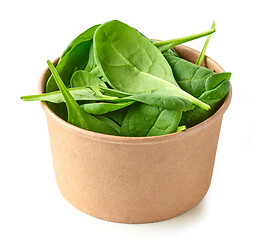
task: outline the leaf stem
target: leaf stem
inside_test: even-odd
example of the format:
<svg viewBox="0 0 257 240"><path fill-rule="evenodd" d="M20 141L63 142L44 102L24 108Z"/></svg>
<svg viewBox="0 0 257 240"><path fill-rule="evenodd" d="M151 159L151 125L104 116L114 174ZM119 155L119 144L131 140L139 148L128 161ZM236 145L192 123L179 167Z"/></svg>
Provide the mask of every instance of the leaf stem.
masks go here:
<svg viewBox="0 0 257 240"><path fill-rule="evenodd" d="M175 46L189 41L203 37L211 34L215 32L216 31L214 27L210 28L212 29L203 32L187 36L173 39L162 41L154 42L153 44L157 47L158 47L161 52L165 51Z"/></svg>
<svg viewBox="0 0 257 240"><path fill-rule="evenodd" d="M202 50L195 64L197 65L201 65L202 62L204 58L207 47L211 37L211 33L207 38L204 45ZM216 28L215 27L215 21L213 21L212 29Z"/></svg>
<svg viewBox="0 0 257 240"><path fill-rule="evenodd" d="M177 132L181 132L186 130L188 128L184 125L180 126L178 126L177 131Z"/></svg>
<svg viewBox="0 0 257 240"><path fill-rule="evenodd" d="M168 85L168 86L172 88L176 91L185 96L185 98L186 98L196 105L205 110L209 110L211 107L207 104L196 98L190 94L180 88L169 82L156 76L152 75L148 73L143 72L143 74L148 75L150 77L157 79L163 83Z"/></svg>

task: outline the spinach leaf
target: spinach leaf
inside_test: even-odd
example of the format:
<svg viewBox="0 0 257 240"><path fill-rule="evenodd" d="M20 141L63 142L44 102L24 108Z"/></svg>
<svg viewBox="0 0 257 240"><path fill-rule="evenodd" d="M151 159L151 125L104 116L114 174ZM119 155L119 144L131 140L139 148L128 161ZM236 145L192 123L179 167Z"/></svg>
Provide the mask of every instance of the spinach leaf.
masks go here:
<svg viewBox="0 0 257 240"><path fill-rule="evenodd" d="M214 71L194 64L181 58L176 57L169 54L170 55L168 55L164 53L164 56L170 65L173 71L174 76L177 82L182 89L197 98L201 96L201 95L205 90L205 83L207 79L210 75L214 74Z"/></svg>
<svg viewBox="0 0 257 240"><path fill-rule="evenodd" d="M102 88L103 91L112 95L112 96L116 96L120 98L113 101L121 102L131 100L140 102L154 106L165 108L171 110L180 110L184 111L189 110L193 108L193 103L188 100L184 98L173 96L172 95L169 90L163 89L159 90L155 90L143 93L142 93L131 95L127 93L117 90L106 88Z"/></svg>
<svg viewBox="0 0 257 240"><path fill-rule="evenodd" d="M77 70L84 69L88 61L88 59L89 51L93 41L93 36L95 31L99 25L95 25L84 32L71 42L62 55L56 67L57 70L65 85L69 85L70 79L73 73ZM57 90L58 90L58 88L54 80L52 75L51 75L48 80L46 84L46 92L51 92Z"/></svg>
<svg viewBox="0 0 257 240"><path fill-rule="evenodd" d="M74 99L66 87L53 64L48 60L47 63L51 72L52 72L54 78L65 100L68 112L68 122L74 125L84 129L96 132L113 135L118 135L117 131L104 122L92 116L84 111L78 104Z"/></svg>
<svg viewBox="0 0 257 240"><path fill-rule="evenodd" d="M148 78L148 75L153 75L177 86L170 67L156 47L155 47L144 37L134 29L125 24L115 20L115 21L108 22L100 26L95 33L94 38L94 43L95 57L97 65L100 69L101 73L108 79L110 85L119 90L131 93L136 93L154 89L159 87L158 82L156 84L156 79L152 78ZM157 85L156 87L151 85ZM165 88L168 85L164 85Z"/></svg>
<svg viewBox="0 0 257 240"><path fill-rule="evenodd" d="M119 110L113 112L109 112L105 114L101 115L107 117L115 122L120 126L121 126L127 112L129 108L130 107L125 107L127 108L123 108Z"/></svg>
<svg viewBox="0 0 257 240"><path fill-rule="evenodd" d="M94 49L93 44L92 44L89 51L89 55L88 62L85 68L85 70L89 72L93 69L95 68L96 64L95 65L94 54Z"/></svg>
<svg viewBox="0 0 257 240"><path fill-rule="evenodd" d="M125 92L110 88L100 87L102 92L105 94L110 94L108 95L115 96L121 98L123 98L128 97L133 95Z"/></svg>
<svg viewBox="0 0 257 240"><path fill-rule="evenodd" d="M93 40L93 36L95 31L99 25L95 25L87 30L81 34L71 42L63 53L58 62L56 67L58 72L63 80L64 84L67 86L69 85L71 76L75 71L80 69L84 69L88 61L89 50L92 44ZM59 116L65 120L67 120L67 111L65 105L61 104L57 105L53 103L48 103L49 108ZM57 86L52 75L51 75L48 80L46 84L46 93L58 90Z"/></svg>
<svg viewBox="0 0 257 240"><path fill-rule="evenodd" d="M211 90L209 90L203 93L199 98L200 99L204 102L205 102L211 106L211 110L210 111L206 111L196 106L195 105L194 109L189 111L183 112L182 118L180 124L185 124L188 128L193 126L205 120L215 113L219 108L222 104L225 97L228 93L230 88L230 84L229 80L224 80L222 83L215 88Z"/></svg>
<svg viewBox="0 0 257 240"><path fill-rule="evenodd" d="M100 79L94 75L89 72L82 70L78 70L80 71L77 71L73 74L71 79L70 82L71 87L88 87L92 89L98 96L108 99L113 100L118 98L116 97L105 95L104 96L100 90L101 86L103 88L107 88L106 84Z"/></svg>
<svg viewBox="0 0 257 240"><path fill-rule="evenodd" d="M212 70L206 68L192 63L184 59L180 58L170 55L168 56L164 54L168 62L173 69L173 73L175 77L177 82L181 88L195 97L199 98L206 90L210 90L216 87L225 80L229 80L232 74L228 72L216 73Z"/></svg>
<svg viewBox="0 0 257 240"><path fill-rule="evenodd" d="M90 72L92 74L98 77L98 78L102 78L103 76L101 72L100 71L100 70L97 65L95 66L94 67Z"/></svg>
<svg viewBox="0 0 257 240"><path fill-rule="evenodd" d="M206 80L205 86L206 90L207 91L211 90L215 88L219 85L225 80L229 80L231 76L231 73L229 72L222 72L220 73L216 73L209 76Z"/></svg>
<svg viewBox="0 0 257 240"><path fill-rule="evenodd" d="M96 25L95 25L91 27L76 37L67 47L62 54L60 58L60 60L65 56L67 52L68 52L76 46L82 42L88 41L92 39L92 35L93 36L96 29L96 28L100 26L100 24Z"/></svg>
<svg viewBox="0 0 257 240"><path fill-rule="evenodd" d="M190 111L183 112L181 123L189 127L193 126L203 121L215 113L222 103L222 101L229 91L230 87L230 83L229 80L232 74L228 72L216 73L213 71L204 67L194 64L188 61L171 55L168 56L164 55L171 66L173 70L174 75L180 87L195 97L209 105L212 109L208 111L205 111L200 108L196 106Z"/></svg>
<svg viewBox="0 0 257 240"><path fill-rule="evenodd" d="M102 74L107 80L112 87L122 91L134 94L160 89L169 89L171 94L178 97L185 98L202 108L208 110L210 107L179 88L173 76L171 68L163 56L157 48L153 46L150 42L134 29L125 24L118 21L112 21L104 24L97 28L94 37L94 46L96 62Z"/></svg>
<svg viewBox="0 0 257 240"><path fill-rule="evenodd" d="M107 87L106 84L97 77L89 72L84 70L77 70L72 76L70 82L71 87L90 87L94 89L98 89L96 90L99 91L100 87L105 88Z"/></svg>
<svg viewBox="0 0 257 240"><path fill-rule="evenodd" d="M105 123L114 129L115 129L116 132L120 135L121 135L121 128L116 122L111 119L107 117L102 115L97 115L99 116L95 116L96 118Z"/></svg>
<svg viewBox="0 0 257 240"><path fill-rule="evenodd" d="M136 103L131 106L128 111L122 123L121 128L121 134L125 136L134 136L138 137L147 136L155 136L167 134L172 133L177 131L178 126L181 119L182 113L181 111L173 111L166 109L151 106L146 104L142 104Z"/></svg>
<svg viewBox="0 0 257 240"><path fill-rule="evenodd" d="M140 102L154 106L165 108L171 110L185 111L193 109L193 103L188 100L184 98L171 95L173 94L169 90L155 90L144 93L133 95L129 97L125 97L124 99L128 100L128 99Z"/></svg>
<svg viewBox="0 0 257 240"><path fill-rule="evenodd" d="M163 52L163 54L176 56L177 57L181 57L179 55L174 48L170 48L172 49L169 49Z"/></svg>
<svg viewBox="0 0 257 240"><path fill-rule="evenodd" d="M63 82L67 87L70 83L70 79L73 73L78 70L80 69L84 69L85 66L88 60L88 57L89 49L92 43L92 38L91 40L84 42L83 42L76 46L63 57L58 63L56 67L57 71L60 72L60 76L64 79ZM54 80L53 75L51 75L47 82L46 87L46 92L50 92L58 90L58 88Z"/></svg>
<svg viewBox="0 0 257 240"><path fill-rule="evenodd" d="M105 102L93 103L89 103L81 105L80 105L87 113L95 115L101 115L110 112L116 111L120 109L124 108L133 104L135 102L133 101L127 101L127 102L109 103Z"/></svg>

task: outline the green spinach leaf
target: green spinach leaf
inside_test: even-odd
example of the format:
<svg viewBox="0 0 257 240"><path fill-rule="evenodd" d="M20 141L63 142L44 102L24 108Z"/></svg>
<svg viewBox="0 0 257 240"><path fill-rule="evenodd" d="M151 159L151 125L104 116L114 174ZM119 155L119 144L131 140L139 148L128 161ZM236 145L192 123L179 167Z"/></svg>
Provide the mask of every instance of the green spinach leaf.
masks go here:
<svg viewBox="0 0 257 240"><path fill-rule="evenodd" d="M67 53L65 55L58 63L56 67L57 71L60 72L60 76L64 79L63 82L67 87L70 83L70 79L73 73L78 70L83 69L84 69L86 64L87 64L89 51L90 47L92 43L92 38L91 40L83 42L76 46L71 50ZM58 90L58 88L54 80L53 75L51 75L47 82L46 87L46 92L50 92Z"/></svg>
<svg viewBox="0 0 257 240"><path fill-rule="evenodd" d="M188 128L194 126L199 123L205 120L215 113L219 108L223 102L223 101L225 97L228 93L230 88L230 84L229 80L224 80L222 83L213 89L206 91L198 98L205 102L211 106L211 110L207 112L200 108L196 106L195 105L194 109L189 111L183 112L182 118L180 124L185 124Z"/></svg>
<svg viewBox="0 0 257 240"><path fill-rule="evenodd" d="M133 101L128 101L126 102L110 103L106 102L90 103L85 104L81 105L80 105L87 113L95 115L101 115L110 112L116 111L120 109L124 108L133 104L135 102Z"/></svg>
<svg viewBox="0 0 257 240"><path fill-rule="evenodd" d="M154 78L149 77L148 75L153 75L154 77L158 77L177 86L170 67L156 47L155 47L144 37L134 29L125 24L118 21L111 21L100 26L95 33L94 38L95 59L100 70L113 88L130 93L137 93L155 89L160 87ZM167 87L167 84L162 87Z"/></svg>
<svg viewBox="0 0 257 240"><path fill-rule="evenodd" d="M177 82L182 89L197 98L199 98L201 95L205 90L205 83L207 79L209 76L214 74L214 71L194 64L181 58L176 57L171 55L163 54L166 59L170 65L173 71L174 76Z"/></svg>
<svg viewBox="0 0 257 240"><path fill-rule="evenodd" d="M222 103L222 101L229 91L230 87L230 83L229 80L232 74L228 72L216 73L213 71L204 67L194 64L188 61L171 55L168 56L164 55L171 66L173 70L174 75L180 87L200 100L211 106L211 110L205 111L200 108L196 106L190 111L183 112L181 123L182 125L186 125L187 127L191 127L203 121L215 113Z"/></svg>
<svg viewBox="0 0 257 240"><path fill-rule="evenodd" d="M94 49L93 44L92 44L89 51L89 55L88 62L85 68L86 69L84 70L89 72L95 68L96 66L94 58Z"/></svg>
<svg viewBox="0 0 257 240"><path fill-rule="evenodd" d="M95 31L99 25L95 25L87 30L81 34L71 42L63 53L58 62L56 67L58 72L63 80L64 84L67 86L69 85L72 74L76 71L80 69L84 69L88 61L89 51L93 41L93 36ZM65 105L63 104L56 105L55 103L48 103L49 108L59 116L65 120L67 120L67 111ZM46 93L52 92L58 90L57 86L52 75L51 75L48 80L46 84Z"/></svg>
<svg viewBox="0 0 257 240"><path fill-rule="evenodd" d="M88 87L92 89L95 93L101 97L111 99L109 100L117 99L117 97L116 97L105 95L104 96L100 90L100 88L107 88L106 84L100 79L94 75L89 72L82 70L78 70L80 71L77 71L73 74L71 79L70 81L71 87Z"/></svg>
<svg viewBox="0 0 257 240"><path fill-rule="evenodd" d="M48 60L47 62L50 70L51 71L56 82L65 100L68 112L68 122L74 125L84 129L96 132L113 135L118 135L117 131L104 122L92 116L84 111L78 104L74 99L66 87L53 64Z"/></svg>
<svg viewBox="0 0 257 240"><path fill-rule="evenodd" d="M94 37L95 56L97 65L104 76L112 87L122 91L134 94L137 93L147 92L152 90L165 89L169 89L171 94L172 95L187 99L202 108L208 110L210 107L179 88L173 76L171 68L163 56L157 48L153 46L150 42L134 29L125 24L118 21L111 21L100 26L96 31Z"/></svg>
<svg viewBox="0 0 257 240"><path fill-rule="evenodd" d="M130 107L126 107L116 111L105 113L107 114L103 114L103 116L108 117L108 118L113 120L115 122L120 126L121 126L127 112L129 108Z"/></svg>
<svg viewBox="0 0 257 240"><path fill-rule="evenodd" d="M100 26L100 24L96 24L98 25L95 25L86 30L75 38L67 47L62 54L60 58L60 60L71 50L76 46L82 42L88 41L92 39L92 35L93 36L96 29L96 28Z"/></svg>
<svg viewBox="0 0 257 240"><path fill-rule="evenodd" d="M184 98L177 96L172 95L173 93L168 90L163 89L165 90L155 90L144 93L133 95L129 97L125 97L124 99L128 100L128 99L136 101L154 106L165 108L171 110L185 111L193 109L193 103L188 100Z"/></svg>
<svg viewBox="0 0 257 240"><path fill-rule="evenodd" d="M95 116L97 119L105 123L114 129L115 129L116 132L120 135L121 135L121 126L120 126L114 121L112 119L102 115Z"/></svg>
<svg viewBox="0 0 257 240"><path fill-rule="evenodd" d="M181 119L182 113L181 111L173 111L166 109L151 106L146 104L142 104L136 103L131 106L128 111L122 123L121 130L121 134L125 136L134 136L138 137L147 136L155 136L167 134L172 133L177 131L178 126Z"/></svg>
<svg viewBox="0 0 257 240"><path fill-rule="evenodd" d="M187 99L175 96L172 95L169 90L163 89L159 90L155 90L143 93L136 94L132 95L126 93L118 90L102 88L103 91L112 95L112 96L116 96L120 98L112 100L116 102L121 102L131 100L136 101L154 106L165 108L171 110L179 110L185 111L193 109L193 103L188 100Z"/></svg>

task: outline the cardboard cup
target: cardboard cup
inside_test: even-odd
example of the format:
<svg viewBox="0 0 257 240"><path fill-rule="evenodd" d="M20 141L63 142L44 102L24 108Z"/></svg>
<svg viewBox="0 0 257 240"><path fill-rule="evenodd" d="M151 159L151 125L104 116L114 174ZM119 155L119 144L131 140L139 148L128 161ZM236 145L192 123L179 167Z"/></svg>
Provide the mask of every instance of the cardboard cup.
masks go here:
<svg viewBox="0 0 257 240"><path fill-rule="evenodd" d="M210 184L223 114L228 107L231 99L231 89L223 104L215 114L205 121L183 132L160 136L150 137L126 137L106 135L85 130L72 125L61 119L50 110L46 103L42 101L42 106L46 114L48 126L56 180L61 193L74 207L92 216L109 221L125 223L144 223L165 220L185 212L201 201L207 192ZM183 58L195 62L199 54L196 50L183 46L177 46L176 49ZM206 57L204 65L218 72L225 71L211 58ZM47 68L41 76L39 83L39 93L43 93L45 89L45 84L50 74Z"/></svg>

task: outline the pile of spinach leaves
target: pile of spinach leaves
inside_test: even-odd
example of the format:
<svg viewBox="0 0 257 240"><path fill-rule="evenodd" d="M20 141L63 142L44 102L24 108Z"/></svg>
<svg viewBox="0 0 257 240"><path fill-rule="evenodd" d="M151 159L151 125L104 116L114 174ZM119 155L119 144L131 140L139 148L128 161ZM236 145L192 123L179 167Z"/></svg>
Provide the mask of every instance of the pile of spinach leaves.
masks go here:
<svg viewBox="0 0 257 240"><path fill-rule="evenodd" d="M211 35L215 30L215 24L207 31L185 37L163 41L150 40L138 31L122 22L115 20L99 25L95 25L81 34L71 42L61 56L56 67L48 60L47 63L52 74L47 81L44 94L20 97L25 101L34 101L38 100L48 102L48 106L59 116L70 123L81 128L96 132L113 135L141 137L146 136L157 136L182 131L203 121L212 115L220 106L230 87L229 81L231 74L226 72L218 73L204 67L200 66ZM200 56L195 64L180 58L173 47L179 44L184 43L204 36L208 36Z"/></svg>

